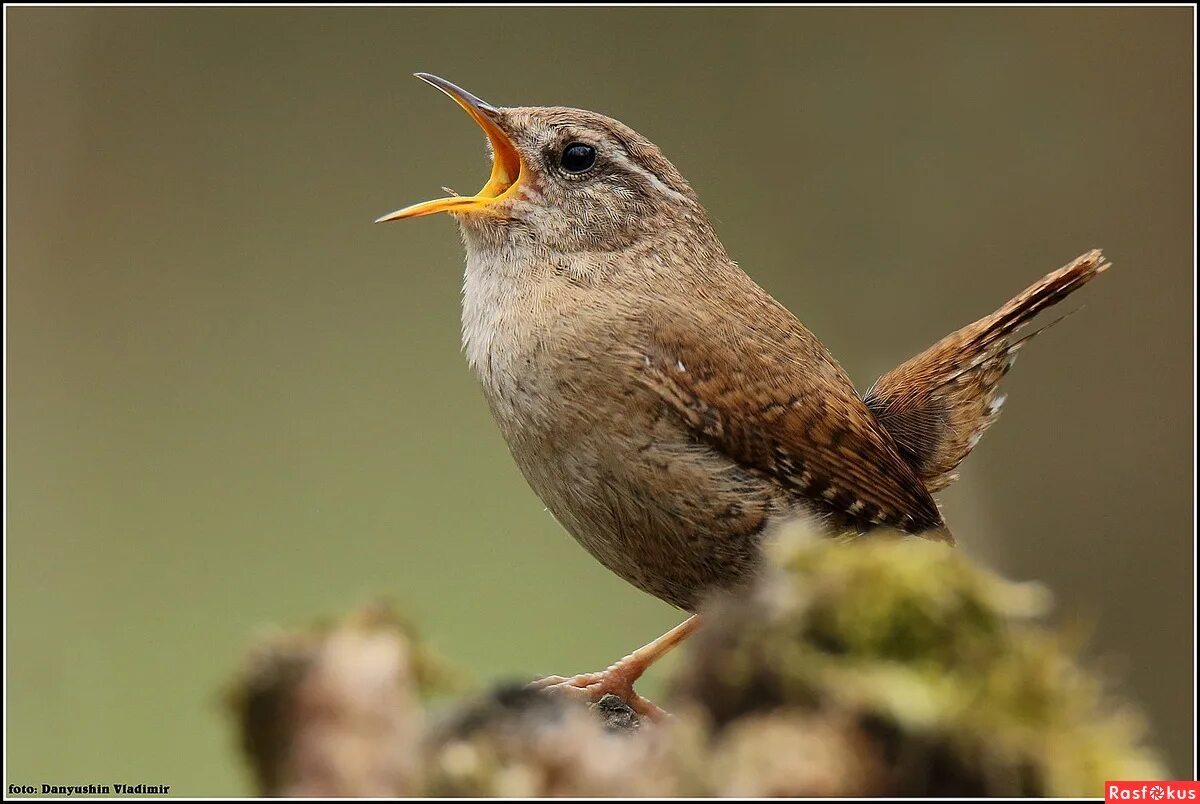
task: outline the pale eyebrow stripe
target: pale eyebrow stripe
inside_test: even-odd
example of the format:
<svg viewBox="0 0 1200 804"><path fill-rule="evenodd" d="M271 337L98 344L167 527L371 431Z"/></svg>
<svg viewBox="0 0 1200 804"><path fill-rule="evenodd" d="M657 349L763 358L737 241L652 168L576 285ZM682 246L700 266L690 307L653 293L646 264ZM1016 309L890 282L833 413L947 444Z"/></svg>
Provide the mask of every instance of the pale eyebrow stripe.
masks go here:
<svg viewBox="0 0 1200 804"><path fill-rule="evenodd" d="M614 154L609 156L623 167L642 176L658 191L680 203L688 203L687 197L667 185L658 177L634 162L623 154Z"/></svg>

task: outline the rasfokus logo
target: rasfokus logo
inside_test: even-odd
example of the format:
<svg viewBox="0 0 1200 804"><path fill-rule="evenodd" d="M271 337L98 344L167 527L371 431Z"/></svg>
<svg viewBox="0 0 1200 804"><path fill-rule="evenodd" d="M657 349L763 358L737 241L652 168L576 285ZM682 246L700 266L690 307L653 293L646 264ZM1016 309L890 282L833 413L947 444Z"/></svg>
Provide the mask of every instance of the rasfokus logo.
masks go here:
<svg viewBox="0 0 1200 804"><path fill-rule="evenodd" d="M1105 783L1105 802L1141 801L1146 802L1197 801L1200 797L1200 782L1185 780L1181 781L1109 781Z"/></svg>

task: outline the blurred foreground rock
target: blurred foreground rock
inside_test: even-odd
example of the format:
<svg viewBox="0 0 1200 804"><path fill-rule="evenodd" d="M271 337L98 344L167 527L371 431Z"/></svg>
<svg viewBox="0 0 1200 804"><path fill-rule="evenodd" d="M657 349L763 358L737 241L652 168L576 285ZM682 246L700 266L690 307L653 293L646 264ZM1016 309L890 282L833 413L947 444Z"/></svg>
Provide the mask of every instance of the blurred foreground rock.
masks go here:
<svg viewBox="0 0 1200 804"><path fill-rule="evenodd" d="M1144 745L1141 718L1082 670L1061 637L1036 624L1048 597L1036 586L1011 584L971 564L961 552L915 540L876 538L852 546L808 539L799 530L774 544L763 578L750 594L710 601L705 627L685 647L665 706L676 714L668 723L642 723L621 701L611 697L591 707L515 685L427 709L422 699L449 676L402 621L381 608L358 613L340 624L266 638L251 653L230 694L242 745L261 794L291 796L1063 796L1100 796L1104 780L1165 778L1155 753Z"/></svg>

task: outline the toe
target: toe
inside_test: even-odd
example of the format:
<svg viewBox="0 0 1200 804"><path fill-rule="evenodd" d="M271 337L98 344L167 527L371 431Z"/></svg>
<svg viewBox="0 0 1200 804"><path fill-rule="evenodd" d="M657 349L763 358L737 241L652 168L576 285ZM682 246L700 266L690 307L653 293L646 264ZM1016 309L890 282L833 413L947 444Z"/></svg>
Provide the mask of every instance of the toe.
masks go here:
<svg viewBox="0 0 1200 804"><path fill-rule="evenodd" d="M554 675L539 678L527 684L527 687L531 689L541 689L562 684L570 680L565 677Z"/></svg>
<svg viewBox="0 0 1200 804"><path fill-rule="evenodd" d="M605 671L577 675L572 677L548 676L530 683L530 688L563 695L590 703L596 703L606 695L613 695L625 702L641 717L653 721L661 721L669 715L655 704L639 695L633 688L633 679L621 668L611 668Z"/></svg>
<svg viewBox="0 0 1200 804"><path fill-rule="evenodd" d="M571 687L578 688L585 688L593 685L601 681L603 677L603 673L589 673L587 674L580 674L572 677L548 676L533 681L528 686L534 689L563 688Z"/></svg>

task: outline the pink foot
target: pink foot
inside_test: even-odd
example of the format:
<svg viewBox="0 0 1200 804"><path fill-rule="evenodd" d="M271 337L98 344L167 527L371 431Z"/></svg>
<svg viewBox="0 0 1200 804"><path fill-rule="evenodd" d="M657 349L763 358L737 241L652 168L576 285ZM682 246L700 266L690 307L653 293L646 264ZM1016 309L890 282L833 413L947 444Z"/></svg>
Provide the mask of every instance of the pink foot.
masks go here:
<svg viewBox="0 0 1200 804"><path fill-rule="evenodd" d="M629 705L638 715L653 721L660 721L669 716L667 712L634 692L633 685L651 665L685 639L699 627L701 621L699 615L693 615L684 622L657 639L616 662L605 670L594 673L583 674L570 678L551 676L534 681L529 687L556 691L593 704L608 694L615 695Z"/></svg>
<svg viewBox="0 0 1200 804"><path fill-rule="evenodd" d="M653 721L660 721L669 716L666 711L639 695L633 688L633 684L645 668L624 666L619 662L604 671L582 674L573 677L549 676L530 683L530 688L547 690L590 703L595 703L608 694L613 694L622 700L640 716Z"/></svg>

